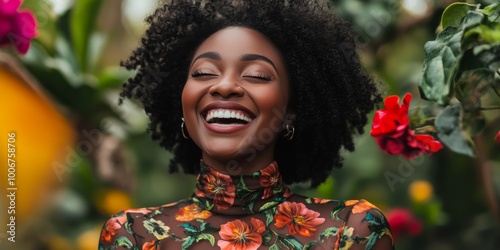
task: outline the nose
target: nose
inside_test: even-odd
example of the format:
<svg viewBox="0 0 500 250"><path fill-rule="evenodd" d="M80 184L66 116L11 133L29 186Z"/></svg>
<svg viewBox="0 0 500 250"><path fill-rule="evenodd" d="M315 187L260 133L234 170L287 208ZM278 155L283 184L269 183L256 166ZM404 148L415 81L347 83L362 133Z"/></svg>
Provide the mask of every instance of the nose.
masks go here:
<svg viewBox="0 0 500 250"><path fill-rule="evenodd" d="M242 96L244 93L244 89L240 86L238 81L236 77L226 76L228 77L223 77L221 80L210 87L209 93L214 96L218 95L222 97L227 98L235 96Z"/></svg>

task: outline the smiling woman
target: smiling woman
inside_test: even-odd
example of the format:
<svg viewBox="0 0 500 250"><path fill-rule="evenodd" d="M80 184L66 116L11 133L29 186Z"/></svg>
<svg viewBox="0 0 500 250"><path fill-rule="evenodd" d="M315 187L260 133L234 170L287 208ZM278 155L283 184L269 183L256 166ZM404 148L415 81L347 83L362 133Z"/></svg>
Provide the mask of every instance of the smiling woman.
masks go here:
<svg viewBox="0 0 500 250"><path fill-rule="evenodd" d="M353 135L362 132L367 120L366 115L381 100L373 80L361 67L355 53L355 43L348 24L334 15L330 7L318 1L197 1L185 0L163 5L148 19L150 26L142 40L142 44L123 65L138 72L124 86L122 97L135 99L142 103L150 119L149 129L154 139L175 155L169 167L174 173L180 166L185 173L198 174L196 188L191 198L158 207L123 211L109 219L101 231L100 249L386 249L393 249L392 236L386 219L380 210L366 200L327 200L292 194L287 184L309 181L313 187L323 182L333 167L341 167L340 149L354 150Z"/></svg>

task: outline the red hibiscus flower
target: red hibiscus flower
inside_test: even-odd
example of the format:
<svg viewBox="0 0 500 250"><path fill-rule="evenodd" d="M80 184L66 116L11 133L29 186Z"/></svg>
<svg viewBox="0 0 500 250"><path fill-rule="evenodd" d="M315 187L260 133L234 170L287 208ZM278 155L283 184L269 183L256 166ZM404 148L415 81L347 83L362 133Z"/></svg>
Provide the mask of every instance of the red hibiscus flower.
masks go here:
<svg viewBox="0 0 500 250"><path fill-rule="evenodd" d="M403 208L397 208L392 210L387 213L387 219L390 225L392 231L392 235L393 235L395 239L398 239L405 236L415 236L420 234L422 230L422 225L420 221L414 217L412 213L408 210Z"/></svg>
<svg viewBox="0 0 500 250"><path fill-rule="evenodd" d="M272 192L274 187L276 187L280 182L281 184L281 176L278 171L278 169L274 161L273 163L267 167L261 170L260 183L262 187L265 187L264 192L262 199L266 199L272 196Z"/></svg>
<svg viewBox="0 0 500 250"><path fill-rule="evenodd" d="M371 133L379 147L388 154L395 155L400 154L409 159L414 158L423 153L429 154L435 152L436 152L442 148L442 144L429 135L415 135L414 131L410 129L410 126L408 118L408 111L411 98L411 94L407 93L404 98L401 107L399 104L399 96L390 96L385 99L384 104L386 109L377 111L374 118Z"/></svg>
<svg viewBox="0 0 500 250"><path fill-rule="evenodd" d="M27 52L30 46L30 39L36 36L36 20L32 12L26 10L22 11L17 11L22 2L21 0L4 0L0 2L0 47L11 44L19 53L24 54Z"/></svg>
<svg viewBox="0 0 500 250"><path fill-rule="evenodd" d="M201 180L199 181L198 188L195 192L196 195L200 197L205 197L212 198L215 204L218 209L227 209L233 205L235 197L235 192L236 188L230 176L228 175L222 174L210 168L207 172L201 175Z"/></svg>
<svg viewBox="0 0 500 250"><path fill-rule="evenodd" d="M306 237L311 237L317 229L316 227L324 223L325 219L317 217L321 214L312 210L307 209L303 203L289 202L283 202L282 204L278 205L277 210L279 211L275 214L274 218L276 221L274 225L279 228L284 228L282 227L288 226L288 234L299 234Z"/></svg>
<svg viewBox="0 0 500 250"><path fill-rule="evenodd" d="M221 238L216 244L223 250L253 250L257 249L261 246L262 242L262 238L261 234L265 231L265 226L262 221L257 219L251 218L250 225L238 219L233 221L228 222L222 225L219 234Z"/></svg>
<svg viewBox="0 0 500 250"><path fill-rule="evenodd" d="M101 233L101 235L100 237L101 241L111 242L111 241L113 237L116 233L116 231L122 227L122 223L124 223L120 220L124 217L122 216L118 217L117 217L109 219L106 223Z"/></svg>
<svg viewBox="0 0 500 250"><path fill-rule="evenodd" d="M498 144L500 144L500 129L495 137L495 142Z"/></svg>

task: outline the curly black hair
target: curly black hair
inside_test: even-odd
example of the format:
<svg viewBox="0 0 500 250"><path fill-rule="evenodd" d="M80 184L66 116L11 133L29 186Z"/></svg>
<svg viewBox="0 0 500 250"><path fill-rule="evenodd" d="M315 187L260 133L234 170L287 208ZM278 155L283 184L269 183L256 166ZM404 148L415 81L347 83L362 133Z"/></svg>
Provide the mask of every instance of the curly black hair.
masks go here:
<svg viewBox="0 0 500 250"><path fill-rule="evenodd" d="M181 102L181 92L187 79L190 62L197 47L208 37L217 31L230 26L239 26L254 29L265 35L279 48L289 73L291 95L289 106L296 116L294 121L295 135L291 141L281 138L276 142L275 159L279 164L285 183L292 183L309 181L313 187L324 181L334 167L342 167L341 149L354 150L353 135L362 133L367 120L367 115L381 99L375 82L360 64L357 56L355 39L350 25L336 15L330 5L314 0L254 0L250 1L208 0L175 0L161 6L146 19L150 25L141 41L141 46L121 65L130 70L136 70L136 74L124 84L121 97L135 99L142 104L150 120L148 129L154 140L158 140L161 146L173 152L174 156L170 163L170 172L177 172L180 165L185 173L197 174L202 153L193 141L182 139L180 127L182 113Z"/></svg>

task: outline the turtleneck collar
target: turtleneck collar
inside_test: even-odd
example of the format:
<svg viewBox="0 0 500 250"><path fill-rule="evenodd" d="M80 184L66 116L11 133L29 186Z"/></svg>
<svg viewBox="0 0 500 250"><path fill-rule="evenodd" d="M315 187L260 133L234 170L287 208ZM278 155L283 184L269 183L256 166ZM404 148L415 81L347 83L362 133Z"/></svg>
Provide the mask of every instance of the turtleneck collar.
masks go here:
<svg viewBox="0 0 500 250"><path fill-rule="evenodd" d="M206 164L202 161L200 173L197 178L197 188L193 195L193 201L201 208L217 214L234 215L240 215L258 213L276 206L282 202L291 195L289 188L283 183L276 162L272 162L271 164L264 168L251 174L234 176L221 173Z"/></svg>

